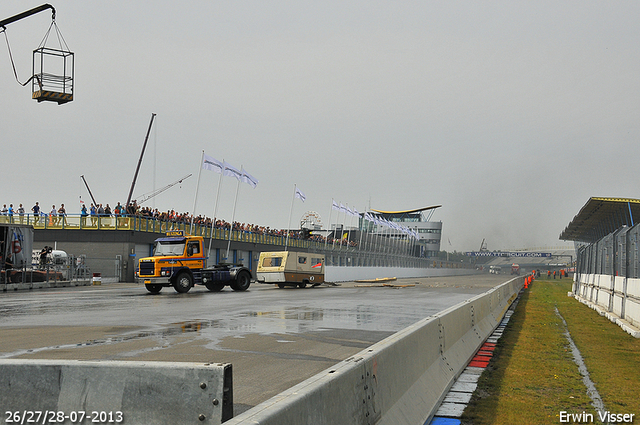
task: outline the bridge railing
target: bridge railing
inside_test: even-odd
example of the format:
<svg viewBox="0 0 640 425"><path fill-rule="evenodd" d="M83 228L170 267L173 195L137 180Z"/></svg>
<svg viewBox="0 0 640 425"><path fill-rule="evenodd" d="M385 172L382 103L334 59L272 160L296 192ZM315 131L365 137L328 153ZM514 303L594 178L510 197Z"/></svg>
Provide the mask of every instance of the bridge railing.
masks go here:
<svg viewBox="0 0 640 425"><path fill-rule="evenodd" d="M69 214L61 216L27 214L14 216L0 215L0 223L9 223L31 225L36 229L116 231L131 230L143 232L162 233L173 230L183 230L192 235L219 240L251 243L284 247L286 242L286 236L262 234L241 230L234 230L229 234L230 230L203 225L169 221L139 216L83 216L79 214ZM411 267L430 268L467 268L471 265L444 261L437 259L421 258L410 255L411 243L405 240L379 238L375 244L366 244L367 248L357 245L353 246L329 243L323 241L295 238L289 238L288 247L292 250L299 249L327 253L327 265L346 266L394 266L407 267L409 262Z"/></svg>

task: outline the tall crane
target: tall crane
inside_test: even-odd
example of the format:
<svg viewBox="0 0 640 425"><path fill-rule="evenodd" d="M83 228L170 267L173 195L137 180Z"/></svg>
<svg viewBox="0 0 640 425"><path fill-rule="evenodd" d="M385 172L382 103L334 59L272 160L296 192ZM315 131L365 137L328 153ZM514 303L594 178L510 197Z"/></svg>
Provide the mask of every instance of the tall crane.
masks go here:
<svg viewBox="0 0 640 425"><path fill-rule="evenodd" d="M143 146L137 166L135 172L134 176L128 196L126 203L126 208L129 208L133 192L139 171L142 161L147 144L149 136L153 123L156 114L152 113L151 119L149 125L145 138Z"/></svg>
<svg viewBox="0 0 640 425"><path fill-rule="evenodd" d="M147 194L143 194L141 198L137 203L139 205L148 200L156 196L174 186L177 184L182 183L182 181L192 176L191 172L190 174L189 174L174 182L161 188Z"/></svg>

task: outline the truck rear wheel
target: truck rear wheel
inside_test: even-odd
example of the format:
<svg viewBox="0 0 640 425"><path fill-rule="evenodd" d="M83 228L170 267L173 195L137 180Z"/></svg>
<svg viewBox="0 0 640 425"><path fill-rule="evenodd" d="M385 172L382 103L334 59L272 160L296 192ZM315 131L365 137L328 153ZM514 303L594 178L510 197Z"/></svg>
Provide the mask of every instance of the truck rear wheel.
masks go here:
<svg viewBox="0 0 640 425"><path fill-rule="evenodd" d="M180 272L176 278L173 284L175 290L179 293L186 293L190 290L193 285L193 280L190 274L186 272Z"/></svg>
<svg viewBox="0 0 640 425"><path fill-rule="evenodd" d="M237 273L235 281L232 282L230 286L235 291L245 291L250 287L251 276L249 272L245 270L241 270L241 271Z"/></svg>
<svg viewBox="0 0 640 425"><path fill-rule="evenodd" d="M146 289L150 292L150 293L155 294L159 293L162 289L162 285L156 284L145 284Z"/></svg>
<svg viewBox="0 0 640 425"><path fill-rule="evenodd" d="M219 292L224 288L225 284L223 283L211 282L207 282L205 285L208 290L212 292Z"/></svg>

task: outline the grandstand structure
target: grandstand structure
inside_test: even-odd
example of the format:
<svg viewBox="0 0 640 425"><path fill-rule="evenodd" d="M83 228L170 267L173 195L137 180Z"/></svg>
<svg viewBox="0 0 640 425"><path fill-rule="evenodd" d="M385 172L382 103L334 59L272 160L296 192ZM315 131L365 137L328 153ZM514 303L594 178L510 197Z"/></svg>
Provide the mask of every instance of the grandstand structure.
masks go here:
<svg viewBox="0 0 640 425"><path fill-rule="evenodd" d="M414 248L414 255L417 257L437 257L440 251L442 230L442 221L431 221L432 216L436 209L441 207L441 205L432 206L409 210L390 211L371 209L373 215L401 225L417 232L419 236L419 240ZM383 228L361 218L360 223L362 229L376 234L385 235L392 238L401 238L402 236L399 232Z"/></svg>
<svg viewBox="0 0 640 425"><path fill-rule="evenodd" d="M571 294L578 300L588 305L635 337L640 337L640 226L638 222L640 215L640 200L628 198L607 198L591 197L561 234L559 239L575 241L577 255L576 272Z"/></svg>

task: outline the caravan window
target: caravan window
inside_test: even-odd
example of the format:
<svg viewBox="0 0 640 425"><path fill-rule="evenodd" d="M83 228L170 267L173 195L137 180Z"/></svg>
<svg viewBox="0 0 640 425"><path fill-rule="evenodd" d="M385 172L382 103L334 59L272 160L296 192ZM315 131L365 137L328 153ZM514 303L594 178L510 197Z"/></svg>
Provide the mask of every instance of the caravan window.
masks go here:
<svg viewBox="0 0 640 425"><path fill-rule="evenodd" d="M306 264L307 260L307 258L305 257L298 257L298 263L301 264Z"/></svg>
<svg viewBox="0 0 640 425"><path fill-rule="evenodd" d="M262 267L277 267L281 266L282 262L282 257L267 257L263 259Z"/></svg>
<svg viewBox="0 0 640 425"><path fill-rule="evenodd" d="M311 266L316 266L320 264L322 264L323 261L322 258L312 258L311 264L313 265Z"/></svg>

